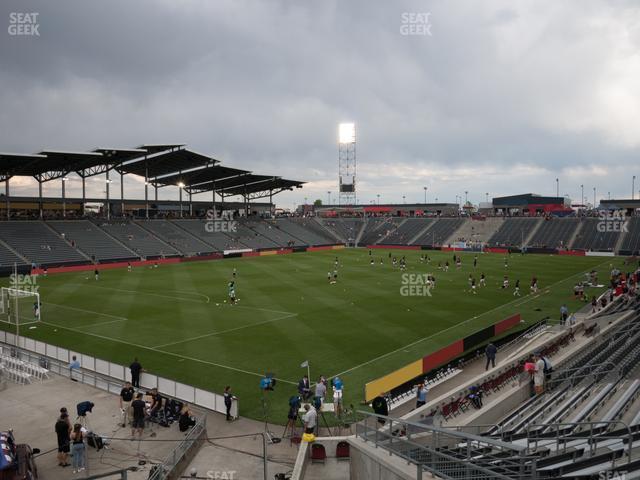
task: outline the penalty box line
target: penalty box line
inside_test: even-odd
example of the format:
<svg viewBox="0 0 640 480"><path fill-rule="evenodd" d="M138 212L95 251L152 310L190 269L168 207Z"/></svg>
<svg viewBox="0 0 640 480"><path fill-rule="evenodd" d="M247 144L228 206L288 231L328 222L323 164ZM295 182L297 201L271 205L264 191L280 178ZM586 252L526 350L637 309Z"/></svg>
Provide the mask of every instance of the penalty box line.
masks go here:
<svg viewBox="0 0 640 480"><path fill-rule="evenodd" d="M40 323L56 328L59 328L84 335L90 336L101 339L158 353L174 357L179 359L186 360L230 370L262 378L264 374L249 371L230 366L196 358L182 355L175 353L151 347L109 337L89 332L84 332L75 328L62 326L48 322L42 321ZM278 381L296 386L298 383L279 378Z"/></svg>
<svg viewBox="0 0 640 480"><path fill-rule="evenodd" d="M545 294L550 293L552 287L565 282L573 278L583 275L588 272L582 271L569 276L543 289L542 293L533 295L529 293L524 299L517 298L505 304L500 305L492 309L485 312L478 316L469 318L465 320L433 334L422 338L403 346L348 369L333 376L341 376L383 359L405 349L410 348L429 339L463 325L477 318L488 314L496 310L509 306L518 302L517 306L520 306ZM592 269L598 268L609 261L605 261L591 268Z"/></svg>

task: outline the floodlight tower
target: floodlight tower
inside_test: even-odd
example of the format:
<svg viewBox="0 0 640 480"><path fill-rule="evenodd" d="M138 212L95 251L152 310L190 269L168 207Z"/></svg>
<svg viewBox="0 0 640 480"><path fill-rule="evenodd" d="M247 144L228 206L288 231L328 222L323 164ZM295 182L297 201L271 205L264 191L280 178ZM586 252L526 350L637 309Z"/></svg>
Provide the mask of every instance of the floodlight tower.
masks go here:
<svg viewBox="0 0 640 480"><path fill-rule="evenodd" d="M339 204L344 205L354 205L356 202L356 146L355 123L340 123L339 129Z"/></svg>

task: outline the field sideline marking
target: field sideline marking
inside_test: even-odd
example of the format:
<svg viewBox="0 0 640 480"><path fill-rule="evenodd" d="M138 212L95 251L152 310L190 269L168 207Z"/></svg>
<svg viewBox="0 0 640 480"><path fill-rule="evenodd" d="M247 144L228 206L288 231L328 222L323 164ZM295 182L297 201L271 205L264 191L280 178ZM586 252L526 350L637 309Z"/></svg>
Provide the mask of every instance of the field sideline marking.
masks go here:
<svg viewBox="0 0 640 480"><path fill-rule="evenodd" d="M62 326L48 322L42 321L40 323L56 328L60 328L84 335L92 336L97 338L151 351L162 354L164 354L178 358L227 369L238 372L255 376L262 378L264 374L249 371L221 364L192 357L190 357L159 349L130 342L89 332L84 332L75 328ZM278 377L278 381L293 385L297 385L297 382L292 382Z"/></svg>
<svg viewBox="0 0 640 480"><path fill-rule="evenodd" d="M292 313L271 319L263 321L219 331L215 331L210 333L197 336L177 341L155 346L153 348L157 349L197 340L205 338L212 336L219 335L257 326L262 325L297 316L299 314L294 314Z"/></svg>
<svg viewBox="0 0 640 480"><path fill-rule="evenodd" d="M182 292L170 290L167 290L168 292L185 293L192 295L198 295L206 298L208 301L203 301L189 298L172 296L163 294L156 293L145 291L134 290L134 291L96 285L89 283L91 284L86 285L80 284L68 284L70 285L81 286L85 286L126 293L137 295L144 295L157 297L164 298L168 298L187 301L197 303L209 303L210 300L208 296L195 292Z"/></svg>
<svg viewBox="0 0 640 480"><path fill-rule="evenodd" d="M108 314L89 310L81 309L80 308L57 304L49 302L43 302L43 305L51 305L59 307L82 312L97 315L103 316L116 319L115 320L96 323L95 324L79 325L73 328L79 328L84 327L84 328L104 325L114 323L120 322L129 320L127 318Z"/></svg>
<svg viewBox="0 0 640 480"><path fill-rule="evenodd" d="M533 295L529 294L526 299L518 298L510 302L498 306L492 309L482 313L478 316L472 317L426 337L417 340L394 350L355 366L335 375L329 377L327 378L332 378L336 376L341 376L394 354L407 348L410 348L426 340L428 340L439 334L444 333L454 328L458 327L478 318L479 316L483 316L496 310L510 305L518 301L523 302L517 305L519 306L539 297L541 295ZM543 294L550 292L552 287L580 275L584 275L586 271L582 271L569 276L545 288ZM590 268L592 270L600 267L609 261L605 261Z"/></svg>

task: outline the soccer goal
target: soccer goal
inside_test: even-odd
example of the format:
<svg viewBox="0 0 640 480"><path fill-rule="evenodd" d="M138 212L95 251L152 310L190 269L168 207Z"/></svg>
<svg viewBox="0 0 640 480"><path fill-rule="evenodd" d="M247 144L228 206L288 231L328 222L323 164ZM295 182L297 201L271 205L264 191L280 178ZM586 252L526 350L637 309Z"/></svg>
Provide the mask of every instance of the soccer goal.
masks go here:
<svg viewBox="0 0 640 480"><path fill-rule="evenodd" d="M41 320L41 306L39 293L7 287L0 288L0 320L11 324L23 326L37 322Z"/></svg>

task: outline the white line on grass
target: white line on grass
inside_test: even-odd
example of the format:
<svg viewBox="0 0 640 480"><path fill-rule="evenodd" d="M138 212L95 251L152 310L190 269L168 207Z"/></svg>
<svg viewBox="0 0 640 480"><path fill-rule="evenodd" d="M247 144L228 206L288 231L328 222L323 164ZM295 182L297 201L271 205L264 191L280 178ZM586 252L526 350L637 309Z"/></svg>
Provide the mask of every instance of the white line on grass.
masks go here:
<svg viewBox="0 0 640 480"><path fill-rule="evenodd" d="M205 295L194 292L187 292L192 295L197 295L205 297L208 301L204 301L190 298L180 297L157 293L148 292L137 290L127 290L110 287L107 287L90 283L85 285L79 284L73 284L79 286L85 286L102 289L125 293L136 295L143 295L180 300L192 302L197 303L209 303L209 297ZM180 293L188 293L186 292L177 292ZM166 291L171 292L171 289Z"/></svg>
<svg viewBox="0 0 640 480"><path fill-rule="evenodd" d="M39 322L41 323L55 328L59 328L81 334L98 338L109 341L147 350L181 359L218 367L262 378L264 374L249 371L217 363L162 350L156 348L138 344L110 337L79 330L77 328L67 327L43 321ZM298 383L278 378L277 381L294 385Z"/></svg>
<svg viewBox="0 0 640 480"><path fill-rule="evenodd" d="M100 315L104 317L115 318L114 322L115 321L122 322L129 319L125 317L120 317L116 315L110 315L106 313L97 312L93 310L85 310L84 308L72 307L65 305L61 305L57 303L46 302L42 305L52 305L55 307L65 308L69 310L74 310L78 312L89 313L93 315ZM107 323L114 323L112 322L104 322ZM89 324L85 326L90 326ZM98 325L100 324L95 324Z"/></svg>
<svg viewBox="0 0 640 480"><path fill-rule="evenodd" d="M288 314L276 318L254 323L232 328L219 331L215 331L210 333L197 336L177 341L155 346L152 348L162 348L205 338L213 336L220 335L244 329L266 324L275 322L281 320L297 316L297 314Z"/></svg>
<svg viewBox="0 0 640 480"><path fill-rule="evenodd" d="M410 348L416 345L448 331L461 326L471 321L494 311L508 306L516 302L522 302L517 305L519 306L539 297L539 295L529 295L524 299L519 298L505 304L500 305L477 316L470 318L445 329L423 338L417 340L406 345L348 369L335 375L329 377L327 378L332 378L336 376L341 376L394 354L405 349ZM584 271L569 276L545 288L543 294L550 293L552 287L580 275L585 275ZM591 268L591 270L598 268L608 261L606 261Z"/></svg>

